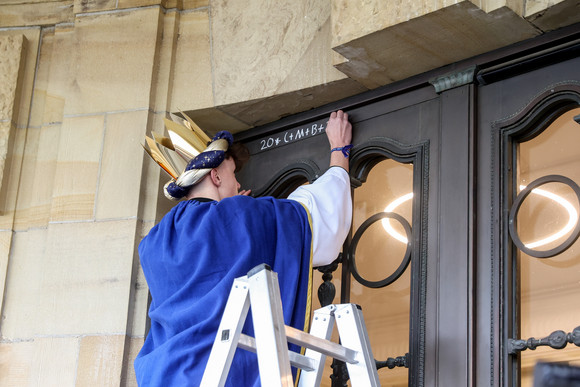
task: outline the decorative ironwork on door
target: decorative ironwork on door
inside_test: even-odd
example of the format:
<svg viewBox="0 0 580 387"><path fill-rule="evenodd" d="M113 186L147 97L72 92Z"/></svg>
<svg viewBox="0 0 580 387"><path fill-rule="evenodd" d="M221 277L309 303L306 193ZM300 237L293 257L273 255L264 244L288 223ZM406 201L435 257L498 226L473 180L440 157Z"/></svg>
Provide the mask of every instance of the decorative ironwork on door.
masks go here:
<svg viewBox="0 0 580 387"><path fill-rule="evenodd" d="M352 237L348 239L340 256L333 264L318 269L322 274L323 281L318 289L318 297L322 306L332 303L336 294L336 288L332 281L334 272L340 269L341 285L341 302L353 302L361 304L375 356L377 368L394 370L379 373L382 383L389 384L406 385L410 379L419 379L416 374L407 371L413 364L409 342L420 342L411 338L412 324L421 325L421 313L411 313L412 309L421 310L421 291L423 287L420 272L422 258L418 259L414 271L410 268L413 256L422 257L415 245L421 239L411 226L411 221L421 219L421 195L414 199L414 191L422 192L426 172L422 162L416 162L425 147L420 146L421 152L413 152L405 158L385 151L385 144L381 144L381 152L375 143L366 149L366 155L360 148L353 153L351 174L355 188L353 195L354 205ZM337 361L332 361L331 386L346 386L348 377L344 365ZM420 317L412 320L411 315Z"/></svg>
<svg viewBox="0 0 580 387"><path fill-rule="evenodd" d="M580 345L580 311L575 307L580 289L580 247L577 241L580 235L580 188L577 183L580 179L580 158L577 151L577 142L580 138L579 114L580 94L571 91L554 89L532 102L528 108L503 129L506 148L504 163L509 176L505 181L505 191L511 203L508 208L507 228L512 244L506 251L506 276L505 283L508 306L506 317L506 358L508 362L508 385L532 386L533 366L539 361L566 361L571 364L580 365Z"/></svg>

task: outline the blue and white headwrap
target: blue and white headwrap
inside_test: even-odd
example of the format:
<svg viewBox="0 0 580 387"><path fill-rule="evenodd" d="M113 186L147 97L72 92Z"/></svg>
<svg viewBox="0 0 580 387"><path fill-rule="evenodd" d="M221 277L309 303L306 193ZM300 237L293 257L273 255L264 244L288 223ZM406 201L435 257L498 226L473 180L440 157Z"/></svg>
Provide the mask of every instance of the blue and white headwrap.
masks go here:
<svg viewBox="0 0 580 387"><path fill-rule="evenodd" d="M189 161L185 169L178 178L167 183L164 188L164 192L166 197L172 200L178 200L186 196L190 188L200 181L214 168L218 167L225 159L226 152L233 142L233 138L232 134L226 131L219 131L213 138L206 149L198 155Z"/></svg>

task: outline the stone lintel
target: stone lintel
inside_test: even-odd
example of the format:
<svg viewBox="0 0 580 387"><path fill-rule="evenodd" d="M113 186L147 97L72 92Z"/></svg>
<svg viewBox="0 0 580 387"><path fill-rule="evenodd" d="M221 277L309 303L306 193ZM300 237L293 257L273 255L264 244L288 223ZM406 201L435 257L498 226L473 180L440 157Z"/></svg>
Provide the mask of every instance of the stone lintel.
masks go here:
<svg viewBox="0 0 580 387"><path fill-rule="evenodd" d="M337 68L351 78L371 89L437 68L533 37L540 33L534 26L505 6L488 14L467 0L422 16L367 35L333 48L345 58L346 62L335 64Z"/></svg>
<svg viewBox="0 0 580 387"><path fill-rule="evenodd" d="M319 86L250 101L218 106L213 108L185 111L193 120L211 136L221 130L227 130L236 133L261 125L276 121L286 116L309 110L366 91L366 89L356 82L348 79L344 79Z"/></svg>
<svg viewBox="0 0 580 387"><path fill-rule="evenodd" d="M538 2L544 6L527 7L525 18L535 26L544 32L546 32L578 23L580 23L580 5L577 0L565 0L550 6L545 2ZM578 27L580 30L580 25Z"/></svg>

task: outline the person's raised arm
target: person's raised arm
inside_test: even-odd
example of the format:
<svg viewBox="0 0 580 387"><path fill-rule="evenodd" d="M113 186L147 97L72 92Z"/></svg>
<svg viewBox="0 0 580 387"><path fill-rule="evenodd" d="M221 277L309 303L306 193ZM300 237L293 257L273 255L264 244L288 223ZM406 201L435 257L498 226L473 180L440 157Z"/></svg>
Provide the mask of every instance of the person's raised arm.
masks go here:
<svg viewBox="0 0 580 387"><path fill-rule="evenodd" d="M313 255L313 266L327 265L336 259L349 230L352 216L352 205L349 173L348 175L350 145L352 137L352 127L348 120L348 115L340 110L331 114L326 127L326 132L330 145L330 167L342 167L340 168L330 168L319 178L313 184L301 186L289 195L289 199L296 200L303 204L311 215L312 223Z"/></svg>
<svg viewBox="0 0 580 387"><path fill-rule="evenodd" d="M331 153L330 160L330 166L339 166L343 168L348 172L349 170L349 160L348 155L350 151L352 136L352 127L348 119L348 115L341 110L331 113L326 129L326 133L330 144Z"/></svg>

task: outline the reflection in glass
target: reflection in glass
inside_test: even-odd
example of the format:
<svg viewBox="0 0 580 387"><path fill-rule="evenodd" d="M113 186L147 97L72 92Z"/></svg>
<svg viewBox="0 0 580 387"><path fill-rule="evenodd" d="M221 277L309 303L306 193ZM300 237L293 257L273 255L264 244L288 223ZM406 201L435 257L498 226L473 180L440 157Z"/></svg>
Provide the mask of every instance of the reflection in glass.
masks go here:
<svg viewBox="0 0 580 387"><path fill-rule="evenodd" d="M570 249L552 258L540 259L531 257L520 252L518 257L520 281L520 314L521 326L519 338L526 339L533 337L542 338L557 330L562 330L568 333L580 324L580 309L577 305L580 292L580 242L576 241ZM554 174L565 176L580 184L580 159L576 145L580 139L580 127L572 118L580 113L580 109L575 109L564 114L551 124L543 133L531 140L520 144L518 152L517 179L518 193L528 184L543 176ZM549 183L539 187L529 195L523 203L517 219L519 237L527 247L540 251L550 250L559 245L569 236L578 219L579 204L574 191L564 184L558 183ZM540 347L533 351L528 349L521 353L522 375L522 387L533 386L533 367L537 361L565 361L580 366L580 348L569 344L565 349L557 350L545 347Z"/></svg>
<svg viewBox="0 0 580 387"><path fill-rule="evenodd" d="M385 360L389 357L402 356L409 352L410 277L410 266L401 277L389 286L379 289L368 289L352 279L350 301L361 305L368 331L375 360ZM412 216L412 181L413 174L412 165L399 163L388 159L377 164L370 172L365 183L354 191L353 218L353 234L364 221L373 215L384 211L387 207L402 216L411 224ZM389 225L377 221L364 233L359 242L356 253L357 266L361 275L368 281L377 281L386 278L396 270L404 256L407 242L402 242L400 236L405 236L404 228L396 221L391 220ZM385 386L408 386L408 370L404 368L386 369L379 370L380 383ZM333 274L333 283L338 291L333 303L339 303L341 284L341 265ZM331 359L327 360L321 386L330 387ZM314 292L322 281L320 275L314 275ZM313 309L319 308L320 304L314 295L313 300ZM338 339L335 328L332 340L336 342Z"/></svg>
<svg viewBox="0 0 580 387"><path fill-rule="evenodd" d="M402 356L409 352L410 279L410 266L401 277L392 284L380 289L370 289L353 280L351 282L351 302L361 305L368 331L374 356L378 360L385 360L389 357ZM388 206L412 224L412 200L408 195L413 189L413 172L411 164L404 164L388 159L377 164L370 172L365 183L354 191L353 228L355 232L363 222L373 215L384 211ZM390 220L388 226L379 221L370 226L362 236L357 246L356 261L359 273L365 280L378 281L390 276L400 265L406 250L406 242L402 242L400 236L406 236L403 228L396 220ZM408 369L404 368L386 369L378 370L382 385L395 386L408 386Z"/></svg>

